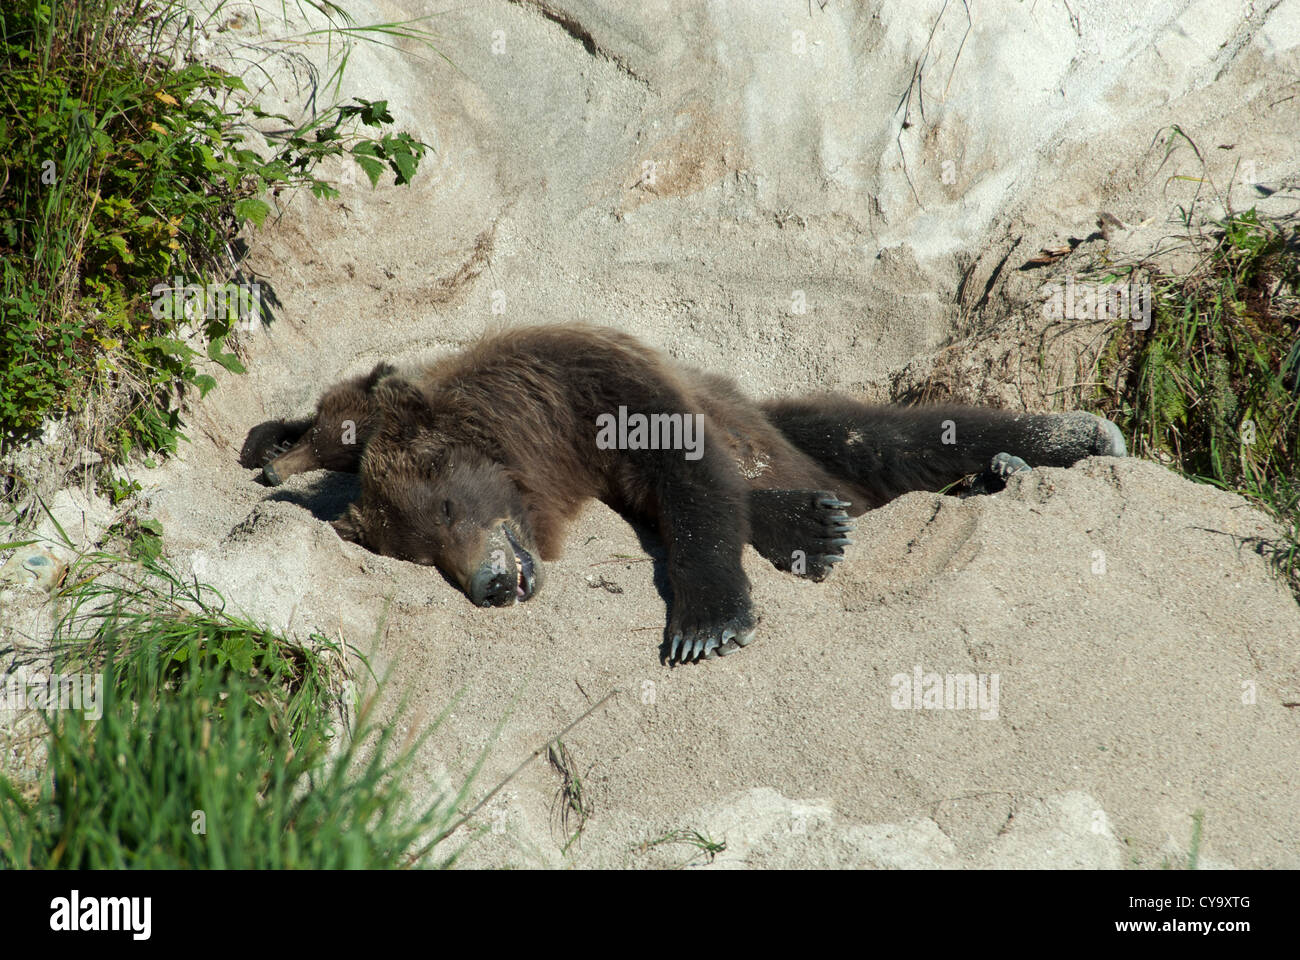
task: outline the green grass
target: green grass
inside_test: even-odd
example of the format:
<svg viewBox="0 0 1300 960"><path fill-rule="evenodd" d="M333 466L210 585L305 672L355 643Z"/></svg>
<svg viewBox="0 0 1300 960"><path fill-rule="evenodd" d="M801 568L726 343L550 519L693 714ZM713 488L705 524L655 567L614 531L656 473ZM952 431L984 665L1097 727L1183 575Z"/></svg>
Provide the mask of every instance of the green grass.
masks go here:
<svg viewBox="0 0 1300 960"><path fill-rule="evenodd" d="M273 685L207 664L187 670L148 698L133 701L109 683L103 717L95 723L77 711L47 716L50 743L38 797L25 799L15 785L0 777L0 867L49 869L166 868L392 868L403 864L405 855L427 831L439 828L445 808L436 806L412 816L400 779L410 754L391 762L384 759L393 747L393 729L365 726L337 758L327 757L323 743L310 738L299 750L292 746L283 698Z"/></svg>
<svg viewBox="0 0 1300 960"><path fill-rule="evenodd" d="M41 711L47 734L37 780L19 780L0 773L0 868L385 868L450 864L455 852L440 862L427 857L429 836L443 836L468 792L472 777L455 796L441 796L419 810L403 785L416 750L437 723L409 742L397 743L397 721L380 728L371 721L374 697L359 706L355 730L349 730L343 702L347 659L342 645L316 634L299 643L226 611L222 595L144 552L136 563L116 553L94 552L72 564L54 601L64 605L41 672L105 676L102 717L70 709Z"/></svg>
<svg viewBox="0 0 1300 960"><path fill-rule="evenodd" d="M679 867L691 866L701 853L710 863L714 861L716 856L727 849L726 842L713 840L709 835L693 829L677 829L667 832L659 837L647 840L633 847L631 852L640 854L665 845L685 845L695 849L699 852Z"/></svg>
<svg viewBox="0 0 1300 960"><path fill-rule="evenodd" d="M593 813L593 802L585 787L583 777L577 771L574 758L562 739L558 738L548 746L548 758L551 765L560 775L562 782L556 793L552 806L552 821L558 824L566 838L561 850L561 856L566 855L573 844L579 841L587 823Z"/></svg>
<svg viewBox="0 0 1300 960"><path fill-rule="evenodd" d="M323 199L338 193L317 171L326 157L351 158L375 184L386 169L403 185L414 175L426 147L403 133L384 133L393 120L383 100L333 104L304 121L265 113L256 106L242 80L192 55L205 28L214 34L227 15L218 7L202 24L177 0L145 5L129 0L84 0L49 3L21 0L0 9L0 453L34 436L44 420L72 413L98 399L93 431L80 441L112 462L137 450L175 452L186 394L211 390L217 365L238 373L243 366L232 346L237 324L265 320L232 252L239 237L263 224L281 195L305 188ZM334 77L340 77L354 38L387 43L396 37L426 41L430 36L411 24L356 25L341 7L323 0L309 0L332 26L281 43L325 42L338 49ZM246 284L244 309L195 295L199 288L231 291L231 281ZM169 292L178 276L187 292Z"/></svg>
<svg viewBox="0 0 1300 960"><path fill-rule="evenodd" d="M140 552L136 545L148 539L137 534L130 548L140 559L131 565L120 555L100 551L82 558L67 571L60 597L68 606L49 643L65 672L105 669L111 686L130 698L143 701L190 671L222 671L234 677L254 676L282 692L283 725L293 747L301 748L314 736L335 734L324 707L339 696L346 652L338 642L314 633L304 642L291 641L248 619L227 613L225 600L217 590L177 573L165 559Z"/></svg>
<svg viewBox="0 0 1300 960"><path fill-rule="evenodd" d="M396 131L385 100L321 101L305 119L262 112L241 79L204 60L206 37L218 38L233 16L222 2L203 15L174 0L85 0L49 3L19 0L0 9L0 457L37 435L45 421L72 415L73 443L103 457L98 482L116 505L136 491L134 483L115 480L112 466L135 453L171 453L183 438L185 403L215 386L218 366L239 374L238 333L266 322L235 252L290 197L304 189L320 200L339 196L320 170L329 157L357 165L374 186L388 172L397 186L409 183L427 146ZM381 729L372 723L373 698L357 706L354 731L344 701L348 657L341 644L316 634L300 642L229 612L220 594L170 568L158 521L129 516L110 531L122 549L78 557L51 600L63 613L41 656L0 648L10 666L20 653L30 671L104 675L107 690L101 716L45 709L44 738L22 772L0 773L0 867L401 867L434 863L431 840L448 834L469 787L417 810L401 783L420 741L397 743L397 721ZM240 39L240 49L261 83L270 79L256 58L321 43L331 74L317 90L336 96L355 41L433 47L421 20L363 25L330 0L280 6L321 26L276 39ZM35 486L33 477L0 475L3 494ZM203 291L246 294L243 304L198 295Z"/></svg>
<svg viewBox="0 0 1300 960"><path fill-rule="evenodd" d="M1102 282L1125 282L1149 277L1154 301L1151 328L1136 331L1127 320L1113 321L1098 364L1099 391L1093 409L1115 420L1127 436L1132 454L1163 461L1190 478L1242 494L1274 517L1288 533L1279 541L1257 545L1300 595L1300 341L1300 227L1293 221L1268 221L1252 210L1228 215L1207 232L1189 237L1198 262L1184 275L1167 275L1136 265L1108 271Z"/></svg>

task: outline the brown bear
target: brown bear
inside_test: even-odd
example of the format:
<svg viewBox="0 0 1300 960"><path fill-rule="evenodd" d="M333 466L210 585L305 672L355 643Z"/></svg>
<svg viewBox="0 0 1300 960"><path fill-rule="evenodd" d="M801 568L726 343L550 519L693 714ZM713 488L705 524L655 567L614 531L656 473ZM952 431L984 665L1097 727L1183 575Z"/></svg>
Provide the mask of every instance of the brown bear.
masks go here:
<svg viewBox="0 0 1300 960"><path fill-rule="evenodd" d="M559 556L567 525L587 500L596 498L657 532L666 547L671 604L664 654L671 663L729 654L751 642L756 622L741 556L747 542L780 569L818 581L827 576L849 542L850 518L912 490L939 490L982 470L989 484L1028 465L1067 466L1089 455L1125 456L1124 440L1113 423L1087 413L1027 414L964 406L878 407L835 396L753 402L727 378L687 368L618 331L574 323L509 329L486 335L463 352L402 374L385 365L325 392L314 420L265 424L251 433L241 459L274 485L295 472L321 467L360 471L361 494L334 525L340 535L379 553L438 567L481 606L529 601L541 586L541 562Z"/></svg>

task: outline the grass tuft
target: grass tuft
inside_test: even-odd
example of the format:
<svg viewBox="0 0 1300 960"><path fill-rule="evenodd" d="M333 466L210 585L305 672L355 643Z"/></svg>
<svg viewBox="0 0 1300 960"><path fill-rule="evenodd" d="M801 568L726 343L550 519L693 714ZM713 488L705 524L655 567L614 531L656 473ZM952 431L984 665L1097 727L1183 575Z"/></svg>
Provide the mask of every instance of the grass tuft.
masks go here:
<svg viewBox="0 0 1300 960"><path fill-rule="evenodd" d="M299 643L226 611L221 595L146 553L137 561L100 551L81 558L69 568L56 601L68 604L47 651L20 662L27 677L78 674L103 678L97 711L40 707L47 736L43 761L35 781L0 776L0 867L93 869L122 868L390 868L430 863L411 855L427 837L444 833L462 796L440 797L418 810L402 782L420 745L437 724L409 742L397 743L398 723L380 728L370 720L375 697L360 705L354 733L342 705L349 687L343 646L316 634Z"/></svg>
<svg viewBox="0 0 1300 960"><path fill-rule="evenodd" d="M1109 273L1104 279L1114 283L1147 276L1152 287L1153 315L1149 329L1138 330L1126 319L1113 320L1098 362L1098 394L1094 408L1120 425L1134 454L1167 463L1190 478L1240 493L1273 516L1288 533L1284 541L1258 545L1300 598L1300 375L1300 227L1293 221L1265 220L1253 209L1218 220L1210 231L1190 236L1197 263L1189 272L1173 276L1135 267Z"/></svg>

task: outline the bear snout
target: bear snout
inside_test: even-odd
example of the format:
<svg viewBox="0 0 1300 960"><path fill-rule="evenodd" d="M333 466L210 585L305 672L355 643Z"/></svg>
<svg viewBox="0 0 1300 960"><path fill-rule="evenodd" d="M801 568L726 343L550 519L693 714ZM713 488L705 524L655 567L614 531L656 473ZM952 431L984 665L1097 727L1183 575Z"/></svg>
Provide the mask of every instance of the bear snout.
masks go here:
<svg viewBox="0 0 1300 960"><path fill-rule="evenodd" d="M483 607L504 606L530 599L536 591L538 583L537 571L533 557L506 523L500 523L487 538L485 557L466 584L466 593L474 604Z"/></svg>
<svg viewBox="0 0 1300 960"><path fill-rule="evenodd" d="M472 580L469 593L471 599L476 605L484 607L511 605L516 602L518 574L513 570L506 573L494 573L490 565L480 571Z"/></svg>
<svg viewBox="0 0 1300 960"><path fill-rule="evenodd" d="M296 474L320 468L322 464L313 447L310 431L307 436L300 440L289 450L269 461L263 467L263 478L270 486L278 486L287 478Z"/></svg>

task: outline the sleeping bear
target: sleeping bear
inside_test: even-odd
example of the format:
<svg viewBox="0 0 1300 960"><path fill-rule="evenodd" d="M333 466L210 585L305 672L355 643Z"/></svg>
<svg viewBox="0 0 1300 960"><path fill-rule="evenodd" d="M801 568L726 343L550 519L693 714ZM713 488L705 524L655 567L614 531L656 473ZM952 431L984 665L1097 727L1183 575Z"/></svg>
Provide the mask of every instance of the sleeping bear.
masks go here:
<svg viewBox="0 0 1300 960"><path fill-rule="evenodd" d="M1125 443L1115 424L1087 413L1027 414L964 406L877 407L833 395L755 402L725 377L686 367L615 329L561 323L493 331L460 353L404 372L385 364L325 391L314 419L265 423L251 431L240 459L274 486L295 473L318 468L360 472L360 497L334 525L340 535L378 553L438 567L478 605L498 606L531 600L543 582L542 562L560 556L567 525L590 498L599 498L629 519L656 530L664 545L671 600L664 655L671 664L730 654L750 643L757 623L741 559L746 542L782 571L821 581L842 558L852 518L911 490L939 491L971 475L1002 475L1032 466L1068 466L1089 455L1125 456Z"/></svg>

